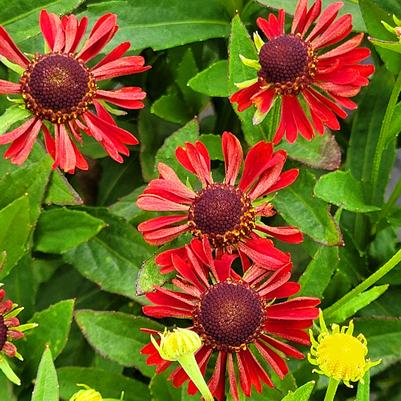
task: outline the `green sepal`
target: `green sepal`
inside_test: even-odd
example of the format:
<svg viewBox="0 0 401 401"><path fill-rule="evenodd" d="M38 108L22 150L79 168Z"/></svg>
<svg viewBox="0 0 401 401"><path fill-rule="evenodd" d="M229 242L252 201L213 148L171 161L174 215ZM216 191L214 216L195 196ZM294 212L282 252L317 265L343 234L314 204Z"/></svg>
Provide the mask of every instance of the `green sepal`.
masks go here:
<svg viewBox="0 0 401 401"><path fill-rule="evenodd" d="M2 62L6 67L20 75L22 75L25 70L24 69L24 68L18 65L11 62L6 58L4 56L0 56L0 62Z"/></svg>
<svg viewBox="0 0 401 401"><path fill-rule="evenodd" d="M7 360L4 356L0 355L0 369L4 374L7 378L9 380L13 383L17 385L21 385L21 383L20 379L16 375L10 366Z"/></svg>

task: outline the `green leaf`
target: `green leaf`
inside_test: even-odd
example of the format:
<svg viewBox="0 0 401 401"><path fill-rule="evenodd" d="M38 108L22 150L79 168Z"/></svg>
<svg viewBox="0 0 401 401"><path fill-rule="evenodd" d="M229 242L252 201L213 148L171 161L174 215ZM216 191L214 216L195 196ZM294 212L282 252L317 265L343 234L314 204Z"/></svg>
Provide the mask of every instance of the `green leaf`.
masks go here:
<svg viewBox="0 0 401 401"><path fill-rule="evenodd" d="M3 355L5 354L0 354L0 369L7 379L18 386L22 384L18 376L16 376L9 363L7 358Z"/></svg>
<svg viewBox="0 0 401 401"><path fill-rule="evenodd" d="M95 237L73 249L67 251L63 256L64 260L74 266L82 275L100 286L103 290L123 295L136 300L135 283L139 268L145 258L150 256L154 248L148 245L137 231L124 220L109 213L106 209L98 208L85 208L84 211L104 221L109 226L104 229Z"/></svg>
<svg viewBox="0 0 401 401"><path fill-rule="evenodd" d="M301 286L301 290L296 296L309 296L321 298L330 281L332 276L336 270L339 262L338 247L319 247L300 279L299 283Z"/></svg>
<svg viewBox="0 0 401 401"><path fill-rule="evenodd" d="M44 211L39 218L35 233L35 242L34 249L46 253L53 253L60 254L89 240L102 230L106 225L103 221L84 212L76 210L72 210L65 208L55 208Z"/></svg>
<svg viewBox="0 0 401 401"><path fill-rule="evenodd" d="M313 191L316 181L315 177L309 172L300 169L300 173L296 181L290 186L279 191L277 195L272 201L277 210L288 223L297 227L305 234L309 236L315 241L324 245L334 246L342 244L342 238L338 227L333 218L328 211L328 205L324 202L313 195Z"/></svg>
<svg viewBox="0 0 401 401"><path fill-rule="evenodd" d="M0 210L0 253L5 251L7 256L5 263L0 274L0 278L4 277L8 274L18 261L28 250L28 241L31 231L29 202L27 196L22 196L4 208Z"/></svg>
<svg viewBox="0 0 401 401"><path fill-rule="evenodd" d="M4 113L0 117L0 134L6 133L9 129L9 128L18 122L25 120L31 117L31 113L27 109L16 106L13 106L6 109Z"/></svg>
<svg viewBox="0 0 401 401"><path fill-rule="evenodd" d="M48 205L52 204L61 206L72 205L80 205L84 202L79 195L75 190L70 184L63 174L58 170L54 170L51 174L44 201L44 203Z"/></svg>
<svg viewBox="0 0 401 401"><path fill-rule="evenodd" d="M219 60L204 70L200 72L187 82L188 84L193 90L206 95L214 97L227 97L230 95L228 81L228 60Z"/></svg>
<svg viewBox="0 0 401 401"><path fill-rule="evenodd" d="M79 390L76 383L84 383L102 394L103 398L108 397L114 397L119 399L122 390L124 392L124 401L146 401L150 400L150 396L148 388L145 384L138 380L126 377L121 374L114 373L103 369L96 368L74 367L62 367L57 370L60 384L60 395L62 399L69 400L71 396Z"/></svg>
<svg viewBox="0 0 401 401"><path fill-rule="evenodd" d="M356 400L354 401L369 401L370 399L370 371L367 371L364 376L362 381L361 379L358 384Z"/></svg>
<svg viewBox="0 0 401 401"><path fill-rule="evenodd" d="M12 390L13 386L4 375L0 375L0 399L2 400L13 401L17 401L17 399Z"/></svg>
<svg viewBox="0 0 401 401"><path fill-rule="evenodd" d="M48 309L35 313L29 321L29 323L37 323L39 326L27 333L24 341L19 342L19 351L23 356L25 361L24 366L30 377L34 377L42 352L49 346L54 360L60 355L67 342L70 330L72 319L74 304L74 300L65 300L49 307Z"/></svg>
<svg viewBox="0 0 401 401"><path fill-rule="evenodd" d="M187 142L195 142L199 137L199 126L198 121L195 119L189 122L183 127L168 137L158 151L156 155L155 162L155 170L159 162L162 162L173 168L176 173L183 178L187 177L189 173L179 164L176 158L175 154L177 147L182 146Z"/></svg>
<svg viewBox="0 0 401 401"><path fill-rule="evenodd" d="M111 45L127 40L132 42L133 49L142 49L148 47L158 50L164 49L213 38L227 37L229 30L229 16L222 2L215 0L209 0L206 6L202 0L193 0L189 2L183 2L179 0L163 0L156 2L149 0L137 0L135 1L108 1L88 5L86 13L91 19L98 18L107 12L119 14L118 22L120 27L116 40Z"/></svg>
<svg viewBox="0 0 401 401"><path fill-rule="evenodd" d="M161 118L170 122L180 124L184 124L190 120L194 116L189 113L184 100L182 98L177 91L172 91L172 92L162 96L153 103L151 108L151 112L157 116Z"/></svg>
<svg viewBox="0 0 401 401"><path fill-rule="evenodd" d="M154 368L147 365L145 356L140 355L141 348L150 341L150 337L148 333L141 332L140 328L147 328L162 331L163 326L147 318L134 316L119 312L102 312L90 310L81 310L76 312L75 319L85 337L92 347L103 356L117 362L123 366L131 367L133 366L140 370L143 375L152 376Z"/></svg>
<svg viewBox="0 0 401 401"><path fill-rule="evenodd" d="M393 23L391 16L377 4L370 0L359 0L359 6L370 36L384 40L396 40L396 36L390 33L383 25L380 21L384 21L392 25ZM396 74L401 70L401 55L389 50L378 47L377 50L384 62L387 69Z"/></svg>
<svg viewBox="0 0 401 401"><path fill-rule="evenodd" d="M212 161L213 160L217 160L224 161L224 158L222 148L222 136L218 135L210 134L202 134L199 139L207 148Z"/></svg>
<svg viewBox="0 0 401 401"><path fill-rule="evenodd" d="M370 199L374 205L378 205L382 204L385 190L393 164L395 152L394 142L384 151L380 168L380 179L377 186L373 188L370 181L372 174L372 165L382 123L387 105L394 83L394 79L391 73L380 68L376 73L360 102L354 117L350 139L350 143L347 154L347 166L355 178L363 183L363 188L366 199Z"/></svg>
<svg viewBox="0 0 401 401"><path fill-rule="evenodd" d="M383 285L379 286L375 286L370 289L363 292L357 295L338 308L335 304L324 311L324 315L327 322L333 322L340 323L353 316L357 312L365 307L374 301L378 298L388 289L389 285Z"/></svg>
<svg viewBox="0 0 401 401"><path fill-rule="evenodd" d="M359 31L366 31L366 29L360 10L356 1L352 0L344 0L344 7L340 10L339 15L350 14L353 16L353 26L354 30ZM257 0L257 2L268 7L272 7L278 9L283 8L288 14L293 15L295 11L297 0ZM332 0L322 0L322 9L332 4Z"/></svg>
<svg viewBox="0 0 401 401"><path fill-rule="evenodd" d="M307 140L300 135L293 144L283 141L276 147L279 149L284 149L288 154L291 159L298 161L308 166L316 169L335 170L339 168L341 163L341 150L335 139L334 135L327 132L323 135L318 135L310 141Z"/></svg>
<svg viewBox="0 0 401 401"><path fill-rule="evenodd" d="M59 388L56 370L55 369L51 352L47 347L43 353L42 358L39 365L38 372L36 380L34 389L32 395L32 401L59 401Z"/></svg>
<svg viewBox="0 0 401 401"><path fill-rule="evenodd" d="M33 53L43 51L43 47L37 48L32 40L40 35L39 18L39 14L42 9L45 9L49 12L55 13L60 15L69 13L81 4L83 0L23 0L11 3L4 0L0 1L1 11L0 24L4 26L16 42L22 45L23 50Z"/></svg>
<svg viewBox="0 0 401 401"><path fill-rule="evenodd" d="M168 381L168 376L165 372L160 374L157 374L153 376L150 382L149 387L150 392L152 397L152 401L182 401L181 397L182 389L174 387L170 381Z"/></svg>
<svg viewBox="0 0 401 401"><path fill-rule="evenodd" d="M293 392L290 391L282 400L283 401L308 401L311 395L315 385L315 381L311 381L303 385Z"/></svg>
<svg viewBox="0 0 401 401"><path fill-rule="evenodd" d="M378 207L367 204L363 191L362 184L351 175L353 174L349 171L338 171L324 175L318 180L314 189L314 194L319 198L325 201L336 205L344 209L358 213L366 213L381 210Z"/></svg>

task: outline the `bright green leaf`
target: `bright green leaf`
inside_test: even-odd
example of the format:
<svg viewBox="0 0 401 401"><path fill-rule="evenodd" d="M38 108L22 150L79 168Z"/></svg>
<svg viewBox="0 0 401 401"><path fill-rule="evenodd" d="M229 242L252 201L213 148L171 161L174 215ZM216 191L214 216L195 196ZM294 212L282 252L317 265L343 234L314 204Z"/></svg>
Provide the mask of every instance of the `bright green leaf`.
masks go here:
<svg viewBox="0 0 401 401"><path fill-rule="evenodd" d="M308 401L312 393L315 384L314 380L309 382L301 386L296 390L293 392L291 392L282 399L282 401Z"/></svg>
<svg viewBox="0 0 401 401"><path fill-rule="evenodd" d="M35 250L47 253L63 253L67 250L73 248L90 239L102 230L106 225L103 221L84 212L76 210L72 210L65 208L55 208L44 211L39 218L35 233Z"/></svg>
<svg viewBox="0 0 401 401"><path fill-rule="evenodd" d="M344 209L358 213L363 213L376 211L380 210L380 208L366 203L361 183L353 177L351 172L349 171L338 171L324 175L318 180L314 189L314 194L325 201L336 205Z"/></svg>
<svg viewBox="0 0 401 401"><path fill-rule="evenodd" d="M32 395L32 401L59 401L59 388L56 370L55 369L51 352L47 347L43 353L42 358L39 365L38 372L36 380L34 389Z"/></svg>
<svg viewBox="0 0 401 401"><path fill-rule="evenodd" d="M149 319L118 312L104 312L89 310L81 310L76 312L75 319L86 339L101 355L121 364L123 366L133 366L140 370L143 375L150 376L154 373L154 368L146 364L146 357L140 355L141 348L150 341L149 334L141 331L140 328L147 328L161 331L163 326Z"/></svg>

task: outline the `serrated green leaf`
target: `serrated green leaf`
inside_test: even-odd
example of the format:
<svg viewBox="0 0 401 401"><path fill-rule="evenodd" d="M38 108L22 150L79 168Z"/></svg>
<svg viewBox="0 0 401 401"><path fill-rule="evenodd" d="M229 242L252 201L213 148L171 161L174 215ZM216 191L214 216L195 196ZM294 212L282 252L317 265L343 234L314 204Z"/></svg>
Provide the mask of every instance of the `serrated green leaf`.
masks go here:
<svg viewBox="0 0 401 401"><path fill-rule="evenodd" d="M140 328L146 328L158 330L163 330L163 326L149 319L118 312L102 312L90 310L81 310L76 312L75 319L86 339L101 355L121 364L123 366L133 366L140 370L143 375L152 376L154 368L147 365L145 356L141 356L139 350L150 341L149 334L142 332Z"/></svg>
<svg viewBox="0 0 401 401"><path fill-rule="evenodd" d="M55 369L51 352L47 347L43 353L42 358L39 365L38 372L36 380L34 389L32 395L32 401L59 401L59 388L56 370Z"/></svg>
<svg viewBox="0 0 401 401"><path fill-rule="evenodd" d="M357 312L365 307L374 301L378 298L388 289L389 285L383 285L379 286L375 286L370 289L359 294L354 297L347 302L343 305L339 307L335 305L328 308L324 311L324 315L327 322L333 322L340 323L353 316Z"/></svg>
<svg viewBox="0 0 401 401"><path fill-rule="evenodd" d="M40 216L35 232L35 240L34 249L46 253L51 253L60 254L89 240L101 231L106 226L105 222L82 211L63 208L55 208L44 211Z"/></svg>
<svg viewBox="0 0 401 401"><path fill-rule="evenodd" d="M297 180L290 186L279 191L277 195L272 202L281 215L288 223L297 227L305 234L309 236L315 241L322 244L331 246L342 244L342 239L340 231L333 218L328 211L328 205L324 202L313 195L313 191L316 181L314 176L310 173L301 169Z"/></svg>
<svg viewBox="0 0 401 401"><path fill-rule="evenodd" d="M193 90L206 95L214 97L228 97L230 94L229 90L228 77L228 60L219 60L204 70L200 72L188 81L188 84Z"/></svg>
<svg viewBox="0 0 401 401"><path fill-rule="evenodd" d="M296 296L309 296L321 298L326 288L329 284L332 276L337 268L339 260L338 249L337 247L319 247L300 279L299 283L301 286L301 291Z"/></svg>
<svg viewBox="0 0 401 401"><path fill-rule="evenodd" d="M334 170L338 169L341 163L341 150L335 139L334 135L327 132L323 135L318 135L310 141L307 140L300 135L293 144L283 141L277 146L277 149L284 149L288 154L289 158L300 162L315 169Z"/></svg>
<svg viewBox="0 0 401 401"><path fill-rule="evenodd" d="M344 209L358 213L365 213L381 210L377 207L366 203L361 182L355 179L350 171L346 171L338 171L324 175L316 183L314 190L314 194L319 198L325 201L336 205Z"/></svg>
<svg viewBox="0 0 401 401"><path fill-rule="evenodd" d="M109 213L106 209L98 208L86 208L82 210L103 221L109 226L102 230L99 234L88 241L66 252L63 256L64 260L74 266L82 275L100 286L103 290L123 295L136 300L135 283L138 271L144 259L148 257L154 252L154 248L147 244L136 230L124 220Z"/></svg>
<svg viewBox="0 0 401 401"><path fill-rule="evenodd" d="M293 392L291 392L282 399L282 401L308 401L312 393L315 384L314 380L309 382L303 385Z"/></svg>
<svg viewBox="0 0 401 401"><path fill-rule="evenodd" d="M57 369L60 385L60 395L63 400L69 400L71 396L79 390L76 383L84 383L102 394L103 398L108 397L116 397L118 400L122 391L124 391L124 401L146 401L150 400L150 396L148 388L145 384L138 380L102 369L90 367L91 368L81 367L62 367Z"/></svg>
<svg viewBox="0 0 401 401"><path fill-rule="evenodd" d="M24 372L28 377L33 378L40 360L42 351L48 346L52 353L53 359L57 358L64 348L67 342L70 330L72 320L74 305L74 300L65 300L53 305L45 310L35 313L29 321L29 323L37 323L38 327L26 333L25 339L19 342L19 352L24 356Z"/></svg>
<svg viewBox="0 0 401 401"><path fill-rule="evenodd" d="M5 252L6 254L6 259L0 275L1 278L5 277L11 270L22 256L28 251L28 241L32 227L30 223L30 214L29 201L27 196L22 196L4 208L0 210L0 253Z"/></svg>
<svg viewBox="0 0 401 401"><path fill-rule="evenodd" d="M163 0L156 2L149 0L137 0L133 1L111 1L89 4L85 13L90 19L98 18L108 12L118 14L120 28L116 40L111 42L113 46L124 40L131 41L133 49L142 49L148 47L158 50L165 49L211 38L227 37L229 30L229 16L222 2L215 0L209 0L206 7L204 2L200 0L193 0L189 2L183 2L179 0Z"/></svg>

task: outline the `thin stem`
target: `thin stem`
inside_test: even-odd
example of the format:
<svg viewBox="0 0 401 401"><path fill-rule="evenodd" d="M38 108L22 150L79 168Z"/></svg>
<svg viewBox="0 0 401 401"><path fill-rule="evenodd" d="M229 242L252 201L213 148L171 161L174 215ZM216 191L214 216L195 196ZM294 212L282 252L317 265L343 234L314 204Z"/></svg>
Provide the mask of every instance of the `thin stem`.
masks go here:
<svg viewBox="0 0 401 401"><path fill-rule="evenodd" d="M340 383L339 380L333 379L335 378L330 378L329 383L324 400L325 401L333 401L339 384Z"/></svg>
<svg viewBox="0 0 401 401"><path fill-rule="evenodd" d="M401 248L395 255L374 273L367 278L352 290L332 305L325 311L324 315L326 319L330 320L330 314L347 303L352 299L373 285L388 273L396 266L401 262Z"/></svg>
<svg viewBox="0 0 401 401"><path fill-rule="evenodd" d="M394 205L401 195L401 176L400 178L392 192L388 200L385 204L379 216L378 221L374 228L376 228L376 227L380 221L386 217L388 213Z"/></svg>
<svg viewBox="0 0 401 401"><path fill-rule="evenodd" d="M374 156L373 163L371 185L372 190L371 192L374 197L374 190L377 186L382 158L386 146L387 136L390 129L392 119L399 95L401 91L401 71L398 76L392 91L390 98L383 121L380 132ZM376 199L372 199L373 201Z"/></svg>
<svg viewBox="0 0 401 401"><path fill-rule="evenodd" d="M184 355L180 357L178 361L188 376L198 389L202 395L205 401L212 401L214 400L209 388L206 383L201 372L197 362L193 353L189 353Z"/></svg>

